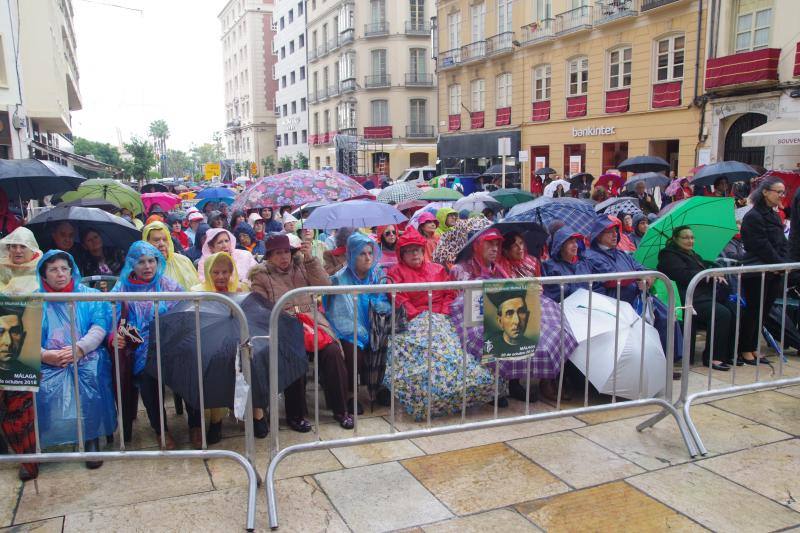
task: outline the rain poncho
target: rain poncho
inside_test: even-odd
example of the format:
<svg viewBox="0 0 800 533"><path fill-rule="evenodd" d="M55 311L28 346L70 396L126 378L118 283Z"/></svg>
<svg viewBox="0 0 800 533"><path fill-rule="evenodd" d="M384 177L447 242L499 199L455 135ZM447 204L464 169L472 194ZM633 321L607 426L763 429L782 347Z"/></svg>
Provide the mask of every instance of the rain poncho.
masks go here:
<svg viewBox="0 0 800 533"><path fill-rule="evenodd" d="M175 253L172 238L167 239L168 252L165 258L166 262L166 269L164 273L167 277L175 281L182 287L189 288L197 284L200 280L194 267L190 259L182 255ZM154 230L160 230L165 232L168 237L171 237L170 229L162 222L155 221L143 227L142 236L143 241L148 241L149 234Z"/></svg>
<svg viewBox="0 0 800 533"><path fill-rule="evenodd" d="M116 427L116 416L111 377L111 360L102 340L111 327L111 304L98 302L77 302L75 306L75 332L79 338L76 342L86 353L77 362L84 441L112 434ZM77 442L77 415L74 391L74 370L72 364L62 368L48 365L43 362L41 369L41 383L37 398L37 409L41 443L42 448L50 446ZM68 303L44 302L43 307L42 332L42 350L52 350L70 347L72 342L72 330ZM73 292L94 293L99 291L80 284L81 276L74 259L69 255L72 270ZM84 338L95 325L103 331L99 345ZM43 255L42 261L63 252L52 250ZM40 292L47 292L44 282L39 276Z"/></svg>
<svg viewBox="0 0 800 533"><path fill-rule="evenodd" d="M503 237L497 229L492 229L482 232L472 244L472 256L458 263L453 266L450 273L453 280L460 281L480 279L506 278L510 277L509 273L502 268L498 262L488 264L483 259L484 250L489 240L502 241ZM498 250L498 259L501 256Z"/></svg>
<svg viewBox="0 0 800 533"><path fill-rule="evenodd" d="M239 249L248 251L255 256L261 256L265 255L265 249L263 241L258 239L252 226L246 222L242 222L237 225L233 231L233 233L236 239L236 248ZM240 235L245 234L250 237L251 243L248 247L243 246L240 241Z"/></svg>
<svg viewBox="0 0 800 533"><path fill-rule="evenodd" d="M436 233L440 236L452 230L456 226L449 226L446 224L447 216L451 214L456 215L456 220L458 220L458 212L450 207L445 207L438 210L436 214L436 217L439 223Z"/></svg>
<svg viewBox="0 0 800 533"><path fill-rule="evenodd" d="M205 265L205 278L203 282L190 288L192 292L218 292L212 280L211 272L215 263L222 258L227 258L231 263L233 271L228 284L227 293L233 293L242 292L248 290L248 286L244 283L240 282L236 265L231 256L227 253L223 252L219 252L211 255Z"/></svg>
<svg viewBox="0 0 800 533"><path fill-rule="evenodd" d="M119 280L111 292L180 292L184 290L177 282L165 275L166 264L163 256L155 247L144 241L137 241L130 247ZM127 321L137 328L144 342L136 348L134 364L134 374L139 374L145 366L149 341L149 331L150 323L153 319L155 303L151 301L133 301L127 303L128 309ZM134 267L142 256L148 256L155 257L158 263L156 274L150 282L145 283L132 278ZM170 309L176 302L160 301L159 306L159 312L163 313ZM120 316L119 308L116 316Z"/></svg>
<svg viewBox="0 0 800 533"><path fill-rule="evenodd" d="M251 253L246 250L235 249L236 242L236 238L230 231L220 228L212 228L207 232L205 242L203 246L202 253L198 266L200 281L204 281L205 277L205 260L213 254L209 245L220 233L227 233L230 240L228 250L224 250L232 257L236 265L240 281L246 282L251 269L258 264Z"/></svg>
<svg viewBox="0 0 800 533"><path fill-rule="evenodd" d="M597 239L605 230L614 227L620 233L619 228L620 224L617 218L603 217L599 218L592 230L590 237L591 241L591 248L587 250L585 256L591 267L592 273L601 274L605 273L622 272L643 271L644 267L640 264L630 255L616 248L612 249L605 249L598 244ZM630 279L621 280L621 299L633 305L634 301L640 292L636 284L636 280ZM616 281L612 280L603 284L599 292L616 299Z"/></svg>
<svg viewBox="0 0 800 533"><path fill-rule="evenodd" d="M592 273L590 264L583 258L584 244L583 236L565 225L554 233L551 243L551 257L542 264L543 276L561 276L588 275ZM578 253L574 262L570 263L561 258L561 249L568 240L574 237L578 240ZM556 301L561 301L560 285L554 284L543 285L545 294L550 298ZM564 297L566 298L578 289L589 287L584 283L565 283L564 288Z"/></svg>
<svg viewBox="0 0 800 533"><path fill-rule="evenodd" d="M435 222L438 226L438 221L433 213L425 212L419 217L417 229L419 234L422 236L425 242L424 249L425 247L425 261L433 261L433 254L440 240L440 235L436 228L430 236L426 234L422 228L422 226L428 222Z"/></svg>
<svg viewBox="0 0 800 533"><path fill-rule="evenodd" d="M0 290L7 294L13 293L17 294L34 292L38 287L38 282L36 278L36 267L42 256L34 235L30 230L24 227L20 227L0 240ZM10 259L8 246L14 244L23 245L34 252L33 258L29 262L19 265L14 265Z"/></svg>
<svg viewBox="0 0 800 533"><path fill-rule="evenodd" d="M381 283L383 275L379 265L381 254L379 246L368 237L358 232L350 236L347 242L347 266L331 277L332 285L376 285ZM353 341L353 325L354 309L352 295L329 295L324 297L323 303L326 315L337 338L349 342ZM358 347L364 349L370 344L370 318L369 311L371 307L380 313L390 313L391 309L385 294L381 293L358 294ZM366 246L371 246L373 250L373 263L365 278L359 278L355 271L356 259Z"/></svg>

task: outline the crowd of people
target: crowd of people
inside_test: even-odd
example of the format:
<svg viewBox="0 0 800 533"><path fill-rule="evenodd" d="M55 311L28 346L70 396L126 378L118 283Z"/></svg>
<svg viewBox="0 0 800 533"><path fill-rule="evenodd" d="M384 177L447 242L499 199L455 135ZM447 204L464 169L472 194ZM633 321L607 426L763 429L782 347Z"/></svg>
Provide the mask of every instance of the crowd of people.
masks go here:
<svg viewBox="0 0 800 533"><path fill-rule="evenodd" d="M119 281L103 288L120 293L203 291L231 294L252 291L271 304L293 289L310 286L427 283L455 280L488 280L641 271L646 269L631 256L655 215L652 194L636 189L641 212L598 216L590 233L581 234L566 220L551 224L546 245L540 252L527 249L525 235L517 231L501 232L491 225L497 214L441 209L416 216L416 222L365 228L343 228L326 234L305 228L288 206L231 213L224 202L167 214L154 209L145 220L137 220L142 239L123 250L91 228L80 230L67 221L51 228L45 238L54 248L42 251L34 234L19 221L3 220L6 235L0 240L0 287L5 294L95 292L81 281L85 276L115 276ZM374 331L396 305L396 333L377 400L386 402L391 388L405 413L417 419L460 412L464 396L468 407L494 401L496 371L500 379L500 407L507 405L509 397L520 401L557 400L557 376L578 344L568 324L561 319L558 301L587 284L545 285L541 300L541 337L530 360L483 364L483 326L465 326L465 294L456 290L400 291L393 298L384 293L291 298L281 311L303 323L317 335L316 346L303 345L309 359L317 351L326 405L342 428L352 429L353 409L362 410L353 383L376 347ZM66 303L44 303L41 343L41 387L35 395L42 448L77 443L76 418L64 415L74 408L73 365L78 367L84 448L93 452L112 439L120 416L125 440L131 439L140 395L151 428L165 449L175 449L160 399L158 380L148 366L155 305L163 316L176 302L131 301L118 303L114 313L109 303L77 302L73 324ZM767 177L755 186L749 196L753 208L741 219L741 233L735 237L744 262L774 264L796 260L785 235L781 201L787 192L779 179ZM734 361L735 302L713 297L709 283L699 289L694 304L699 320L709 323L714 315L714 369L727 370ZM658 269L675 281L682 298L693 275L709 266L695 251L691 227L677 227L659 256ZM2 393L4 438L16 453L33 453L33 393L6 391ZM311 431L303 376L283 390L288 427L299 432ZM746 305L741 316L738 364L757 364L758 305ZM780 276L769 275L762 294L760 276L741 280L744 300L771 306L783 287ZM191 445L202 446L200 405L186 405ZM225 406L208 411L207 443L219 443ZM620 297L631 304L650 289L648 280L621 283ZM259 439L267 436L266 405L254 406L254 430ZM120 355L122 398L117 399L114 384L115 349ZM617 282L591 285L591 290L616 298ZM37 475L36 465L22 465L20 477L27 480ZM8 345L9 332L0 329L0 338ZM308 322L316 315L317 332ZM706 346L704 363L708 364L710 346ZM89 462L88 468L97 468L103 463ZM567 386L560 393L569 398Z"/></svg>

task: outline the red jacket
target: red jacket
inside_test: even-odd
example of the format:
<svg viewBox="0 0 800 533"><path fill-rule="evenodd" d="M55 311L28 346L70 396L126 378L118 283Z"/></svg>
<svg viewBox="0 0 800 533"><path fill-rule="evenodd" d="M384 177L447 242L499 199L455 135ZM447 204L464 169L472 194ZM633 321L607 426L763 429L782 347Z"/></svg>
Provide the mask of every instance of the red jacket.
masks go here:
<svg viewBox="0 0 800 533"><path fill-rule="evenodd" d="M386 272L391 283L401 284L406 283L426 283L450 281L449 276L443 266L426 260L418 269L412 268L401 261ZM413 319L428 309L428 293L424 291L412 292L397 293L396 300L397 305L405 308L409 320ZM432 295L432 313L449 315L451 305L457 294L455 290L433 290ZM425 246L425 239L413 228L409 227L398 240L398 257L401 256L403 247L411 245Z"/></svg>

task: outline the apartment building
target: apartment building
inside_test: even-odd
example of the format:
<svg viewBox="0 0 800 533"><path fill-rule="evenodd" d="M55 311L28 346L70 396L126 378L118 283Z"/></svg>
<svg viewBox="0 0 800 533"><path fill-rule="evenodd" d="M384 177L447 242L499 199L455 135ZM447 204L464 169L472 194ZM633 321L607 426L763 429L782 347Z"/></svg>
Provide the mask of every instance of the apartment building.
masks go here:
<svg viewBox="0 0 800 533"><path fill-rule="evenodd" d="M309 156L308 136L307 81L307 61L305 0L276 0L274 18L277 24L277 30L273 43L272 52L276 57L275 78L278 83L275 112L277 120L277 133L275 139L278 161L288 157L294 161L298 155Z"/></svg>
<svg viewBox="0 0 800 533"><path fill-rule="evenodd" d="M696 104L703 92L705 49L709 2L696 0L524 0L444 0L439 3L437 18L439 49L437 60L439 88L439 155L446 170L477 172L498 161L498 138L509 138L513 155L526 151L530 162L524 168L527 179L537 167L549 166L566 175L584 171L597 175L614 167L629 156L648 154L664 157L678 174L684 174L697 163L702 107Z"/></svg>
<svg viewBox="0 0 800 533"><path fill-rule="evenodd" d="M27 130L20 125L25 116L22 91L22 81L17 74L16 36L19 35L20 26L17 8L14 2L7 13L0 12L0 159L16 159L28 157L27 140ZM12 128L12 122L17 126Z"/></svg>
<svg viewBox="0 0 800 533"><path fill-rule="evenodd" d="M349 175L378 175L396 178L405 168L434 164L436 160L436 130L437 96L431 49L430 20L435 13L434 0L308 0L307 5L309 90L309 143L312 168L332 167Z"/></svg>
<svg viewBox="0 0 800 533"><path fill-rule="evenodd" d="M265 158L276 156L275 138L276 134L276 95L278 84L274 78L276 58L271 52L276 29L273 0L229 0L218 16L221 27L224 69L226 127L224 131L224 140L227 157L239 163L255 163L259 174L263 173Z"/></svg>

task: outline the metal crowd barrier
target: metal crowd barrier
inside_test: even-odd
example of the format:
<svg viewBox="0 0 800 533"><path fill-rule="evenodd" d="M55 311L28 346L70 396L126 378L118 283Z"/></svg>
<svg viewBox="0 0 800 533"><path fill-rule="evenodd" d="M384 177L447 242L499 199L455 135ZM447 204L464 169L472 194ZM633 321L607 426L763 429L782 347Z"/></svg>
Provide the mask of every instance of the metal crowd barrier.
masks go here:
<svg viewBox="0 0 800 533"><path fill-rule="evenodd" d="M82 423L77 424L77 452L63 452L43 453L41 449L36 404L36 394L33 393L34 423L36 453L0 455L0 463L40 463L97 461L143 459L230 459L240 464L247 474L248 482L248 496L246 526L248 531L254 531L257 487L260 482L255 466L255 450L252 411L252 388L248 395L245 419L245 455L229 450L208 450L206 441L205 408L200 321L200 301L216 301L229 307L240 325L240 350L243 374L247 382L251 384L251 350L249 330L246 318L240 306L225 295L205 292L93 293L42 293L4 296L7 300L57 302L69 304L69 313L71 325L72 351L76 351L76 333L75 326L76 302L112 302L151 301L157 303L163 301L194 301L199 390L202 443L202 450L165 450L164 411L163 385L161 369L160 316L158 305L154 305L154 321L156 344L157 375L160 407L161 447L159 451L132 451L126 449L122 412L122 397L118 346L114 345L114 354L117 408L119 451L85 452ZM82 420L79 378L77 364L72 364L75 396L76 420ZM112 331L117 332L118 320L116 306L112 305Z"/></svg>
<svg viewBox="0 0 800 533"><path fill-rule="evenodd" d="M353 401L354 437L320 441L319 426L319 386L316 391L314 406L314 430L318 440L280 448L279 431L278 342L270 342L270 406L271 458L266 475L266 488L270 528L278 529L278 519L275 489L275 475L278 465L289 456L297 453L395 441L507 426L536 421L650 405L661 406L663 415L673 415L690 456L695 456L697 452L694 442L672 401L672 376L674 360L675 297L670 280L662 273L652 271L519 279L513 281L531 281L546 285L559 285L561 295L561 325L560 353L562 361L559 378L556 411L532 414L527 401L524 415L498 418L498 372L499 364L495 364L494 419L471 422L466 422L466 387L464 387L460 423L431 427L431 342L428 343L428 400L426 428L398 431L395 425L395 380L391 379L390 433L358 437L357 391L358 387L357 356L353 357L354 392ZM665 359L665 388L662 394L653 398L641 398L643 382L645 320L641 320L643 336L639 381L639 399L617 402L616 388L617 364L615 356L612 402L608 404L589 406L589 366L592 335L588 335L586 350L586 376L584 384L584 406L561 410L561 395L567 358L564 352L564 285L568 283L582 283L589 289L587 333L591 332L592 284L599 282L616 282L616 296L617 316L615 334L615 353L618 353L620 289L624 280L642 281L661 279L667 288L668 300L667 337ZM396 293L423 292L428 296L428 312L432 311L432 293L438 290L483 290L484 280L431 283L304 287L289 291L275 302L273 309L286 309L289 300L302 296L315 298L325 295L346 295L352 297L354 302L359 294L374 293L387 293L391 304L391 336L396 337ZM275 339L279 334L279 313L273 311L270 322L270 335ZM315 383L319 384L318 349L318 338L315 333L315 345L313 365ZM358 306L354 305L354 321L353 344L356 350ZM315 305L312 313L316 333L319 315ZM387 369L387 374L394 375L395 356L392 352L392 367ZM463 369L471 356L464 350ZM530 378L526 386L526 399L530 397ZM466 344L467 326L461 343ZM428 339L432 336L429 320ZM646 429L643 423L636 430Z"/></svg>
<svg viewBox="0 0 800 533"><path fill-rule="evenodd" d="M698 273L687 286L684 316L684 344L683 375L680 394L675 404L676 409L682 407L685 422L696 444L700 454L705 456L708 452L704 445L691 415L692 402L703 398L761 390L791 385L800 384L800 377L783 378L788 280L790 271L800 270L800 263L786 263L784 264L744 266L708 269ZM711 389L713 369L711 365L714 359L713 347L714 337L715 307L712 311L710 322L707 326L706 342L711 344L709 352L708 381L706 390L690 394L688 381L690 366L689 355L692 339L693 306L696 289L701 282L712 279L712 297L716 301L719 276L735 276L737 281L735 294L737 302L742 300L742 275L760 275L760 295L764 292L766 275L782 275L783 280L781 295L782 299L781 328L777 375L776 379L761 379L762 365L759 361L767 356L762 356L764 317L765 312L763 298L759 301L758 326L758 342L755 354L760 363L755 366L755 383L736 385L739 339L739 331L741 320L741 305L736 305L735 333L733 353L734 363L729 371L731 386L717 389ZM658 421L655 417L646 424L651 425ZM753 301L745 304L752 305Z"/></svg>

